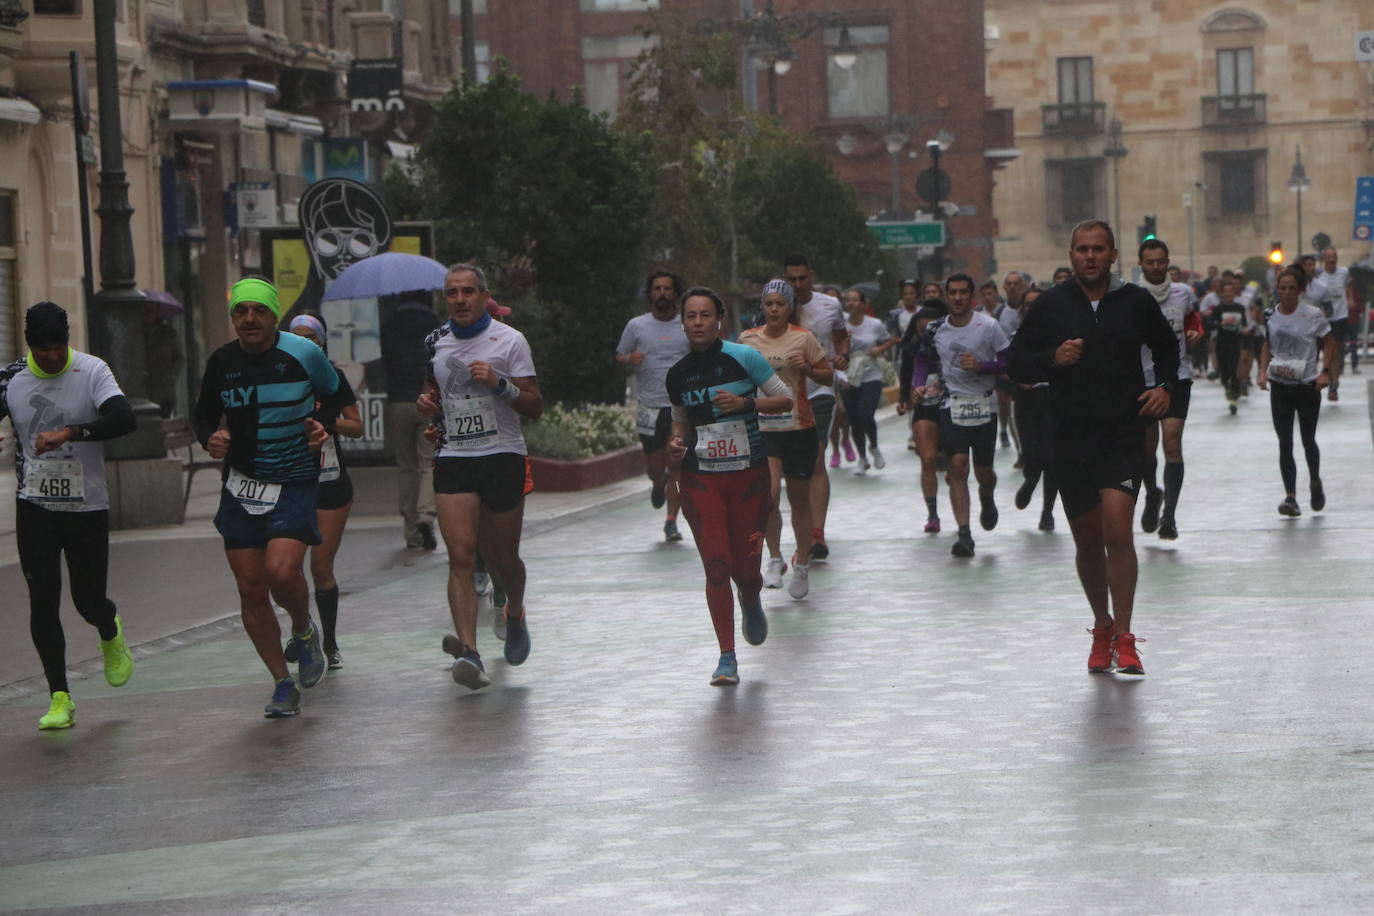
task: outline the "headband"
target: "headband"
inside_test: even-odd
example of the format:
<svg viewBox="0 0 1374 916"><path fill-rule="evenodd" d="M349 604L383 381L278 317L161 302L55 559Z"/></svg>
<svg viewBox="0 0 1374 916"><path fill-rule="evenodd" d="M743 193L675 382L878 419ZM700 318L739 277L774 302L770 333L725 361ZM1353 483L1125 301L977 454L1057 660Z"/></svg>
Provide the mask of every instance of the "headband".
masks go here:
<svg viewBox="0 0 1374 916"><path fill-rule="evenodd" d="M319 319L312 315L304 314L299 314L291 319L288 329L292 331L299 327L306 327L313 331L322 347L327 337L327 333L323 324Z"/></svg>
<svg viewBox="0 0 1374 916"><path fill-rule="evenodd" d="M231 311L242 303L257 303L265 306L280 319L281 309L277 291L270 282L257 278L250 277L239 280L230 289L229 307Z"/></svg>

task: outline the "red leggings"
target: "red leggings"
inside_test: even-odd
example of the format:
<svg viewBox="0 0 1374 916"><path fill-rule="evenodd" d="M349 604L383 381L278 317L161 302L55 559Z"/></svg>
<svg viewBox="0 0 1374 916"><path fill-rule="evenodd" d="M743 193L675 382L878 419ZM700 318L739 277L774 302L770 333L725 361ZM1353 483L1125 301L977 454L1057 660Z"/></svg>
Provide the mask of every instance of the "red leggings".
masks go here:
<svg viewBox="0 0 1374 916"><path fill-rule="evenodd" d="M680 483L681 505L683 513L693 532L706 574L706 598L721 652L734 650L734 605L730 585L731 578L739 590L742 603L753 607L759 603L762 585L760 568L765 528L771 509L769 468L763 467L720 473L683 472Z"/></svg>

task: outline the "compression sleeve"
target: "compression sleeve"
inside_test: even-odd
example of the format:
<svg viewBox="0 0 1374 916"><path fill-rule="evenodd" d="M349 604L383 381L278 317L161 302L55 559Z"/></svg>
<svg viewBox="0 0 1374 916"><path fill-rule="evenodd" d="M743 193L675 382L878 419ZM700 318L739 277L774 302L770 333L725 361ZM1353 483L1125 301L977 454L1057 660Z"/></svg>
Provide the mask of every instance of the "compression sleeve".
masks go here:
<svg viewBox="0 0 1374 916"><path fill-rule="evenodd" d="M80 425L84 428L85 432L81 441L102 441L119 437L133 432L137 427L137 421L131 406L123 394L110 397L98 406L99 417L94 421Z"/></svg>
<svg viewBox="0 0 1374 916"><path fill-rule="evenodd" d="M788 389L786 385L776 374L772 374L761 383L757 385L759 391L766 397L792 397L792 392Z"/></svg>
<svg viewBox="0 0 1374 916"><path fill-rule="evenodd" d="M926 384L933 367L928 365L924 355L918 354L913 361L913 367L911 375L910 388L915 388L922 387Z"/></svg>
<svg viewBox="0 0 1374 916"><path fill-rule="evenodd" d="M984 361L980 361L979 366L979 370L980 374L999 375L1006 371L1007 356L1009 347L998 351L996 357L992 360Z"/></svg>

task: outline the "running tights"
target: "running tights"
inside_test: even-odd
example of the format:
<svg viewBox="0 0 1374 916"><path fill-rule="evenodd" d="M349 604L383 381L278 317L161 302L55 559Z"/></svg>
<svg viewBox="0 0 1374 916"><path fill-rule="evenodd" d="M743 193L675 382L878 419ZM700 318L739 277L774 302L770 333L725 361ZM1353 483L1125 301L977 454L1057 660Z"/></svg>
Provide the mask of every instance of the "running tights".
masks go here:
<svg viewBox="0 0 1374 916"><path fill-rule="evenodd" d="M117 633L115 620L116 608L106 595L108 564L108 511L61 512L48 510L21 498L16 504L16 540L22 568L29 589L31 637L42 663L50 692L68 691L65 658L65 638L60 618L62 578L61 555L65 552L71 582L70 591L77 613L99 631L100 639L113 639Z"/></svg>
<svg viewBox="0 0 1374 916"><path fill-rule="evenodd" d="M1293 421L1296 413L1310 477L1316 480L1320 475L1320 455L1315 436L1320 407L1320 395L1314 384L1283 384L1270 381L1271 413L1279 444L1280 469L1286 494L1295 494L1297 473L1293 452Z"/></svg>
<svg viewBox="0 0 1374 916"><path fill-rule="evenodd" d="M1238 373L1242 343L1240 334L1232 332L1219 332L1216 341L1216 350L1220 379L1224 387L1228 400L1234 402L1240 397L1240 384Z"/></svg>
<svg viewBox="0 0 1374 916"><path fill-rule="evenodd" d="M720 473L683 472L680 483L682 512L693 532L706 575L706 598L721 653L734 650L734 604L730 585L733 578L743 604L754 607L759 603L762 586L761 563L765 528L772 507L769 468L763 467Z"/></svg>
<svg viewBox="0 0 1374 916"><path fill-rule="evenodd" d="M868 444L876 447L878 443L875 414L882 395L882 380L874 380L858 386L851 385L843 389L842 394L845 410L849 418L853 441L860 455L866 457Z"/></svg>

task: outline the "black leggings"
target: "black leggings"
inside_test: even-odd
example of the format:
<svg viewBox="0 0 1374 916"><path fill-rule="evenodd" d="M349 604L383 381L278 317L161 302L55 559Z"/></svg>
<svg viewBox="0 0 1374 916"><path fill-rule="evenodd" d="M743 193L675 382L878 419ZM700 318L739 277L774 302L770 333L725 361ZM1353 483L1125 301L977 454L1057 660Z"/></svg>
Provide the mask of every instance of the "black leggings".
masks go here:
<svg viewBox="0 0 1374 916"><path fill-rule="evenodd" d="M1320 395L1314 384L1284 384L1271 381L1271 413L1279 444L1279 463L1286 494L1295 494L1297 473L1293 452L1293 419L1296 414L1310 476L1314 481L1320 476L1320 454L1315 437L1320 407Z"/></svg>
<svg viewBox="0 0 1374 916"><path fill-rule="evenodd" d="M62 588L61 555L65 551L71 582L70 589L73 603L81 616L99 631L102 639L112 639L116 634L116 608L106 595L108 564L108 511L65 512L48 510L22 499L16 504L16 538L22 569L28 584L31 614L31 636L43 666L50 692L67 691L64 635L59 614Z"/></svg>
<svg viewBox="0 0 1374 916"><path fill-rule="evenodd" d="M1234 401L1239 397L1240 389L1238 370L1242 346L1241 334L1234 332L1219 332L1216 339L1216 350L1220 379L1223 384L1228 400Z"/></svg>
<svg viewBox="0 0 1374 916"><path fill-rule="evenodd" d="M849 418L853 440L860 455L866 457L867 442L876 447L878 443L875 414L878 404L881 399L883 386L880 380L866 382L859 386L851 385L843 389L842 394L845 410Z"/></svg>

